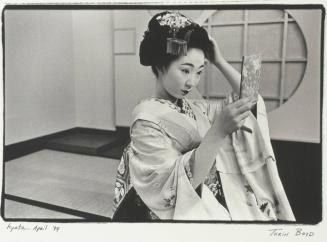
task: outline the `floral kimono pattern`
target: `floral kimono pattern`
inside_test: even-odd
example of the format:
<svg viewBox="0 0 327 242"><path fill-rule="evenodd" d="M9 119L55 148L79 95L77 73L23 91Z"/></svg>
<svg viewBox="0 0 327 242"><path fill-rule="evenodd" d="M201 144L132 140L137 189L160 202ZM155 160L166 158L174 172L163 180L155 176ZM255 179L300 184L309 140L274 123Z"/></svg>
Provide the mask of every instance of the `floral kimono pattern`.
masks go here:
<svg viewBox="0 0 327 242"><path fill-rule="evenodd" d="M218 154L211 170L200 187L194 187L192 181L191 165L194 161L196 149L212 123L215 115L223 108L224 102L216 102L210 103L204 100L191 100L183 99L179 107L169 101L153 98L145 100L136 106L133 113L133 123L130 130L131 138L131 143L125 150L118 168L118 173L115 187L114 218L118 211L124 210L123 202L129 194L135 194L132 203L138 204L143 208L148 219L204 220L294 220L294 216L279 178L273 153L270 142L263 99L259 96L257 120L253 115L248 118L245 125L253 130L253 134L249 134L242 131L235 132L226 138L222 147L217 147ZM232 102L233 97L231 94L225 102Z"/></svg>

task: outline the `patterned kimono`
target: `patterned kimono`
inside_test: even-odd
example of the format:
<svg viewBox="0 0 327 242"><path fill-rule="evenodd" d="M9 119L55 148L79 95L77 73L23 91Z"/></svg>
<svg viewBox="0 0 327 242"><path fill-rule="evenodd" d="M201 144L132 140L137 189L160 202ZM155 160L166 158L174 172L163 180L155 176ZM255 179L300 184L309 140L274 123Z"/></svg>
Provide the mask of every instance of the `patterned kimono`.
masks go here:
<svg viewBox="0 0 327 242"><path fill-rule="evenodd" d="M218 102L209 102L205 100L195 100L181 99L178 106L166 100L154 98L144 100L135 107L133 114L133 123L130 130L131 141L124 151L118 170L115 188L114 210L113 221L147 221L156 219L167 220L208 220L212 221L221 220L241 220L246 221L261 220L282 220L295 221L294 216L280 180L270 140L266 112L263 100L259 95L256 118L251 114L246 120L244 125L251 129L252 133L239 130L226 137L221 147L217 147L217 155L209 174L204 178L204 182L198 187L193 186L192 165L195 161L195 152L212 123L217 112L221 110L225 104L234 101L236 95L230 95L226 100ZM201 160L207 157L196 157Z"/></svg>

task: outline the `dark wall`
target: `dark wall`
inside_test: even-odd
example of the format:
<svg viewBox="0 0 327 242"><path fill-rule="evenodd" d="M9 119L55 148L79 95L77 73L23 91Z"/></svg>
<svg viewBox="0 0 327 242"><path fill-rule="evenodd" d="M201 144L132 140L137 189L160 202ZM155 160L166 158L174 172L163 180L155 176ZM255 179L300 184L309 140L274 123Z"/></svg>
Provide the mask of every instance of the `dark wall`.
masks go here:
<svg viewBox="0 0 327 242"><path fill-rule="evenodd" d="M321 144L294 142L272 140L272 144L276 157L279 173L294 213L298 223L306 223L315 224L321 221L322 217L322 148Z"/></svg>

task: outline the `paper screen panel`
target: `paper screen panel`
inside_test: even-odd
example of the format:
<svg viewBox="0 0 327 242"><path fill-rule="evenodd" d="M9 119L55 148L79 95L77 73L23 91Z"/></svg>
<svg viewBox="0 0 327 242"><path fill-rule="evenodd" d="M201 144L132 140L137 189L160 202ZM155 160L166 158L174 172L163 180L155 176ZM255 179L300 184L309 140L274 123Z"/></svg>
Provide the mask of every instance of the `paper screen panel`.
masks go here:
<svg viewBox="0 0 327 242"><path fill-rule="evenodd" d="M304 74L306 66L306 63L298 63L294 62L296 63L287 63L285 69L286 69L285 84L285 91L284 96L290 98L296 91L296 90L300 84Z"/></svg>
<svg viewBox="0 0 327 242"><path fill-rule="evenodd" d="M248 50L247 55L257 54L261 54L263 58L281 58L282 40L282 36L283 28L282 24L268 24L264 25L249 25L248 42Z"/></svg>
<svg viewBox="0 0 327 242"><path fill-rule="evenodd" d="M307 54L305 42L303 35L299 27L295 22L292 23L289 23L288 28L287 48L286 55L289 59L289 57L298 58L306 58Z"/></svg>
<svg viewBox="0 0 327 242"><path fill-rule="evenodd" d="M242 48L243 26L220 26L216 27L212 27L212 35L214 39L216 39L219 44L222 53L227 59L230 58L237 58L241 59L242 55Z"/></svg>
<svg viewBox="0 0 327 242"><path fill-rule="evenodd" d="M213 77L209 80L209 85L208 92L209 96L224 96L228 93L232 91L232 90L226 78L217 68L213 67L212 66L212 70L211 77ZM238 69L240 69L239 66Z"/></svg>
<svg viewBox="0 0 327 242"><path fill-rule="evenodd" d="M261 10L249 10L249 14L248 14L250 22L251 21L267 21L278 20L282 20L284 15L283 11L275 10L263 10L259 9Z"/></svg>
<svg viewBox="0 0 327 242"><path fill-rule="evenodd" d="M215 23L219 24L227 22L243 21L243 16L244 15L243 10L218 10L218 12L212 16L212 23L215 24Z"/></svg>
<svg viewBox="0 0 327 242"><path fill-rule="evenodd" d="M263 63L262 66L262 81L260 87L260 94L263 96L274 97L278 98L279 96L279 89L280 69L280 63Z"/></svg>

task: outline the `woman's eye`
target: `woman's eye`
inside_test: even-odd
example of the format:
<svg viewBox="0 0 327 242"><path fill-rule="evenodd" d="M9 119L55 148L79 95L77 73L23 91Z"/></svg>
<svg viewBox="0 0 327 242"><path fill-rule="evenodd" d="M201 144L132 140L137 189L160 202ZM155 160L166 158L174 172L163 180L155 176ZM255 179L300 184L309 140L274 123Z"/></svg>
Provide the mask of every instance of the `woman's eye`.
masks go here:
<svg viewBox="0 0 327 242"><path fill-rule="evenodd" d="M182 68L182 72L186 74L189 74L191 72L189 70L183 69Z"/></svg>
<svg viewBox="0 0 327 242"><path fill-rule="evenodd" d="M200 71L196 74L201 75L202 73L202 71Z"/></svg>

